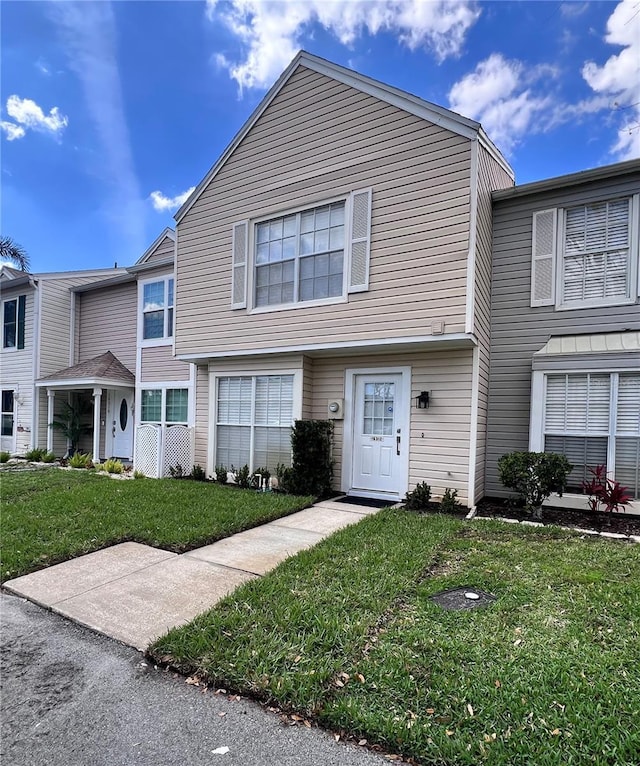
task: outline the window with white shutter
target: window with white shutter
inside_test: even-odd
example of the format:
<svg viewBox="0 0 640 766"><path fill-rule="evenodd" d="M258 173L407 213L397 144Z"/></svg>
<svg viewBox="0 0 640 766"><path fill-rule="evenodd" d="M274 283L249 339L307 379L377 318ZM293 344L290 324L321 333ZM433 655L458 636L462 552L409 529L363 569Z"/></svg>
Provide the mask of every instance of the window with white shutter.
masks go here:
<svg viewBox="0 0 640 766"><path fill-rule="evenodd" d="M553 305L555 301L555 268L556 246L557 209L536 212L533 217L532 267L531 280L531 307Z"/></svg>
<svg viewBox="0 0 640 766"><path fill-rule="evenodd" d="M598 373L547 374L546 379L543 431L545 451L564 454L574 467L569 479L569 490L580 492L582 481L590 479L589 469L604 464L610 476L629 488L634 497L640 497L640 373Z"/></svg>
<svg viewBox="0 0 640 766"><path fill-rule="evenodd" d="M635 299L632 281L634 273L634 255L632 251L632 198L625 198L572 207L564 211L563 221L559 307L567 308L622 303Z"/></svg>
<svg viewBox="0 0 640 766"><path fill-rule="evenodd" d="M252 472L264 466L273 472L279 463L291 465L291 427L293 423L294 399L294 375L259 375L258 376L218 377L217 398L216 446L216 465L239 468L247 464Z"/></svg>
<svg viewBox="0 0 640 766"><path fill-rule="evenodd" d="M260 311L289 307L345 301L348 293L367 290L369 279L371 208L372 191L368 189L354 192L345 198L330 201L314 207L296 210L271 218L252 222L250 236L247 222L235 224L233 234L233 287L232 308L249 308ZM247 283L252 286L247 297Z"/></svg>

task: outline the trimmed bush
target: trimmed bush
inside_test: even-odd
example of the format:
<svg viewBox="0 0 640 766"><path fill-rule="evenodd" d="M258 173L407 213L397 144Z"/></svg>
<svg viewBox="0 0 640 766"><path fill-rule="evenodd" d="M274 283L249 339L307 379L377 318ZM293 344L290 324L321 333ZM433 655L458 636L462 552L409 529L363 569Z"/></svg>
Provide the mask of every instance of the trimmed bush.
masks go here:
<svg viewBox="0 0 640 766"><path fill-rule="evenodd" d="M503 485L508 489L516 491L530 514L536 519L542 519L542 504L554 491L561 496L566 488L568 477L573 468L565 456L553 453L535 452L514 452L502 456L498 463L500 479Z"/></svg>
<svg viewBox="0 0 640 766"><path fill-rule="evenodd" d="M124 466L122 462L116 459L110 458L104 462L103 466L103 470L111 474L122 474L124 470Z"/></svg>
<svg viewBox="0 0 640 766"><path fill-rule="evenodd" d="M332 444L333 430L333 421L325 420L296 420L291 434L292 454L292 466L290 472L284 471L283 476L285 490L294 494L327 497L332 491L331 485L333 476Z"/></svg>
<svg viewBox="0 0 640 766"><path fill-rule="evenodd" d="M85 453L76 452L68 461L68 465L73 468L88 468L92 466L91 454Z"/></svg>
<svg viewBox="0 0 640 766"><path fill-rule="evenodd" d="M0 464L5 463L7 463L10 458L10 453L5 451L0 451Z"/></svg>

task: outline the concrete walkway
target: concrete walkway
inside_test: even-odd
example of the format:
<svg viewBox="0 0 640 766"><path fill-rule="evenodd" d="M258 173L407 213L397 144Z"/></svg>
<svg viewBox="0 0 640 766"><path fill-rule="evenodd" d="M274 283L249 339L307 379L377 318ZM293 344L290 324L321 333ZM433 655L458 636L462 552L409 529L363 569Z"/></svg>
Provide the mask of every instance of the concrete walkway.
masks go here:
<svg viewBox="0 0 640 766"><path fill-rule="evenodd" d="M245 582L265 574L286 558L314 545L337 530L357 522L378 509L358 505L324 501L307 509L181 555L133 542L120 544L5 582L6 590L21 596L94 630L141 650L169 629L187 623Z"/></svg>

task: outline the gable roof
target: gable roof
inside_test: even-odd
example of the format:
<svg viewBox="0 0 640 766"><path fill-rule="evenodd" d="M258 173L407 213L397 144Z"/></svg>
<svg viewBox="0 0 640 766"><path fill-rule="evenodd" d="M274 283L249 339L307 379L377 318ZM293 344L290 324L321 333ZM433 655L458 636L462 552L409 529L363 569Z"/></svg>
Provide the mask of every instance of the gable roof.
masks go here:
<svg viewBox="0 0 640 766"><path fill-rule="evenodd" d="M445 108L422 99L406 92L304 51L300 51L271 88L231 142L182 206L175 213L174 218L178 223L183 218L278 94L300 65L358 90L471 140L478 140L513 179L513 171L500 152L490 140L479 123Z"/></svg>
<svg viewBox="0 0 640 766"><path fill-rule="evenodd" d="M134 273L138 271L142 271L148 268L154 268L158 266L167 265L171 264L174 259L174 253L170 256L165 257L152 262L151 261L156 252L166 239L168 239L175 244L175 232L171 227L166 227L145 252L135 263L132 267L128 267L127 271Z"/></svg>
<svg viewBox="0 0 640 766"><path fill-rule="evenodd" d="M70 385L81 382L86 385L102 385L106 386L116 384L130 387L135 384L135 378L132 372L121 363L112 352L108 351L102 354L39 379L37 385L52 385L54 382L59 385Z"/></svg>

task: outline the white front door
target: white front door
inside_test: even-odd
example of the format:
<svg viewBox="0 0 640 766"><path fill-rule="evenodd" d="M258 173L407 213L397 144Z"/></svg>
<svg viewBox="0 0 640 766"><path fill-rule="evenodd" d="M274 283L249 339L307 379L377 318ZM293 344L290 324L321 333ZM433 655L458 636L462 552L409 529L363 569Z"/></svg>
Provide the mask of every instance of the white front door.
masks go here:
<svg viewBox="0 0 640 766"><path fill-rule="evenodd" d="M107 451L107 457L115 457L128 460L132 459L133 453L133 401L134 393L130 390L109 390L109 405L107 409Z"/></svg>
<svg viewBox="0 0 640 766"><path fill-rule="evenodd" d="M401 494L406 483L408 436L402 432L406 417L405 409L409 402L403 402L403 377L401 373L356 374L353 424L352 491L356 492Z"/></svg>

